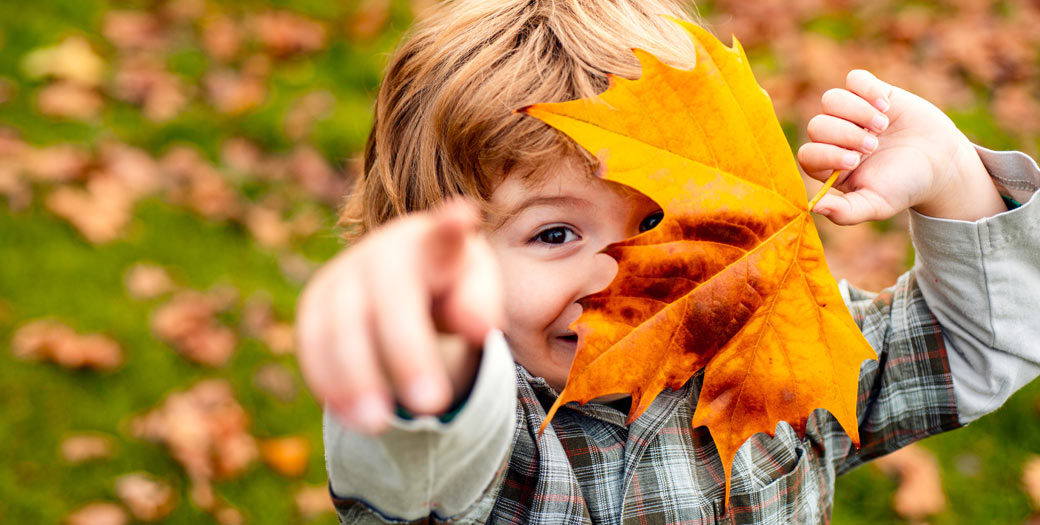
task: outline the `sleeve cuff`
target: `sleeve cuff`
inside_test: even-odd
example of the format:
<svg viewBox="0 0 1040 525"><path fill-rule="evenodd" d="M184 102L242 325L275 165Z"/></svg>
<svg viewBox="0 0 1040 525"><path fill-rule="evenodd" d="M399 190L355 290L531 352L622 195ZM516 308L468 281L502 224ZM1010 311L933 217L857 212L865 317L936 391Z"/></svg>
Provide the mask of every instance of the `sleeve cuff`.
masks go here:
<svg viewBox="0 0 1040 525"><path fill-rule="evenodd" d="M410 420L394 418L388 431L376 437L355 433L343 427L326 411L324 429L326 464L331 488L338 497L365 502L382 515L404 520L414 520L433 515L445 518L459 515L480 499L487 490L508 455L516 428L516 390L515 367L502 332L494 331L485 340L484 354L470 395L452 420L446 423L433 416L421 416Z"/></svg>

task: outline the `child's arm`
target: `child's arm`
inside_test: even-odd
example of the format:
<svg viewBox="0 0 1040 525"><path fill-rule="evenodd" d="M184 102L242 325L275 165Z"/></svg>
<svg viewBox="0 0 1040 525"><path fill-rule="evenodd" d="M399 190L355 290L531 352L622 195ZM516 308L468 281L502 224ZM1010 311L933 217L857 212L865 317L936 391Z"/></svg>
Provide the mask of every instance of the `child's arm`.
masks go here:
<svg viewBox="0 0 1040 525"><path fill-rule="evenodd" d="M824 96L824 112L810 123L811 142L800 150L799 159L806 171L816 178L824 178L834 169L855 169L839 178L844 195L826 197L816 207L839 225L884 218L910 206L911 231L917 254L914 270L874 301L853 292L852 305L866 336L883 355L881 361L865 364L861 387L860 434L866 445L852 463L892 450L921 437L967 423L999 407L1013 392L1040 374L1040 330L1035 303L1040 294L1040 208L1032 197L1040 182L1040 168L1021 153L998 153L974 147L937 108L920 98L886 84L861 70L849 74L847 90L833 90ZM1008 212L999 192L1025 204ZM890 122L874 131L864 130L879 116ZM843 166L843 157L853 154L856 161Z"/></svg>
<svg viewBox="0 0 1040 525"><path fill-rule="evenodd" d="M486 490L505 461L514 430L516 395L513 364L501 334L491 329L503 323L501 285L494 256L479 230L479 219L471 206L457 200L429 213L414 213L386 224L328 262L308 284L299 302L297 320L298 356L307 384L326 407L325 436L327 470L341 516L357 517L374 511L387 518L410 520L436 515L447 518L468 509ZM409 420L393 416L396 404L414 415L441 415L453 405L463 404L449 424L430 417ZM461 335L452 344L437 332Z"/></svg>

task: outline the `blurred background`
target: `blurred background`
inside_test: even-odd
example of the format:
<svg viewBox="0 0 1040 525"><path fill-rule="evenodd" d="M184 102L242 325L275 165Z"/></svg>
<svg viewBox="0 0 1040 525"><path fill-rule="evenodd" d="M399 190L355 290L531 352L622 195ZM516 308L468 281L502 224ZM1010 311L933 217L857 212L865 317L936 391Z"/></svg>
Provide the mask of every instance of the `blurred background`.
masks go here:
<svg viewBox="0 0 1040 525"><path fill-rule="evenodd" d="M355 176L382 68L400 33L434 1L160 0L148 1L0 1L0 451L0 523L333 523L323 467L319 408L303 386L291 351L294 299L312 270L342 247L334 221L337 204ZM823 91L842 84L846 71L861 66L938 104L979 144L1036 153L1040 140L1040 2L1032 0L980 1L722 0L698 4L705 21L724 39L735 33L746 47L761 82L769 90L793 145L797 145ZM1018 393L1004 409L966 429L937 437L839 479L834 523L1040 523L1040 384ZM903 216L880 223L842 229L820 223L834 274L876 291L892 283L914 259Z"/></svg>

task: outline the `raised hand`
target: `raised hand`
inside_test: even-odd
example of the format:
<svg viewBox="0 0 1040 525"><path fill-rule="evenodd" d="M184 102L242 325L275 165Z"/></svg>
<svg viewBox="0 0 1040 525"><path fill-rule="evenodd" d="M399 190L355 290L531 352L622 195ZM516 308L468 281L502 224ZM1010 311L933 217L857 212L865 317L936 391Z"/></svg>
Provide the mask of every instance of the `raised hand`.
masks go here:
<svg viewBox="0 0 1040 525"><path fill-rule="evenodd" d="M502 286L494 256L480 231L479 219L472 205L457 199L431 212L411 214L388 223L330 261L310 280L299 301L297 319L298 357L308 386L346 426L374 434L386 429L395 401L415 414L438 414L448 409L453 399L465 394L473 383L485 334L503 322ZM449 344L441 334L457 334L456 344Z"/></svg>
<svg viewBox="0 0 1040 525"><path fill-rule="evenodd" d="M971 143L942 111L927 101L911 93L883 82L867 71L854 69L847 76L845 89L831 89L822 95L822 112L811 119L808 125L810 142L800 148L797 159L806 173L817 180L826 180L834 170L842 170L834 186L842 195L827 194L815 206L814 211L829 218L832 222L843 225L888 218L905 209L912 208L925 215L949 219L974 220L1001 212L1006 209Z"/></svg>

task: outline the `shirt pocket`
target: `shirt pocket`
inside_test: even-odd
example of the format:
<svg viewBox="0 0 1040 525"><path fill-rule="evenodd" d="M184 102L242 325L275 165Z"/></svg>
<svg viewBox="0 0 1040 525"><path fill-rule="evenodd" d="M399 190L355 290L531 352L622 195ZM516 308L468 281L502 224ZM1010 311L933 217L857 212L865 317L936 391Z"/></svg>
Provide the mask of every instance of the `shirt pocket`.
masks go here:
<svg viewBox="0 0 1040 525"><path fill-rule="evenodd" d="M785 432L778 431L774 439L760 433L749 440L747 452L738 455L733 467L733 486L725 522L735 523L776 524L821 523L828 514L830 489L825 484L820 471L817 451L805 440L799 440L788 426ZM719 510L721 514L723 502L719 500Z"/></svg>

